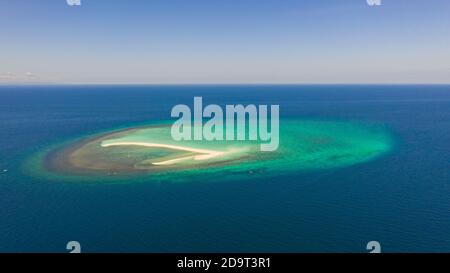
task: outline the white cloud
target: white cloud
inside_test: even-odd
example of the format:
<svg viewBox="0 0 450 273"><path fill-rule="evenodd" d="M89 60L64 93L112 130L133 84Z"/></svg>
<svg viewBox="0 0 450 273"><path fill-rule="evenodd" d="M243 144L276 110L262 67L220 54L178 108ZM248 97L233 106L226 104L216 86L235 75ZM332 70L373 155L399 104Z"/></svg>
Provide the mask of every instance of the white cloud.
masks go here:
<svg viewBox="0 0 450 273"><path fill-rule="evenodd" d="M0 81L10 81L15 79L16 77L16 75L10 72L1 73L0 71Z"/></svg>
<svg viewBox="0 0 450 273"><path fill-rule="evenodd" d="M44 80L41 77L36 74L32 72L19 73L5 72L1 72L0 70L0 83L27 83L40 82Z"/></svg>
<svg viewBox="0 0 450 273"><path fill-rule="evenodd" d="M31 79L35 79L39 78L39 77L31 72L26 72L25 75L26 78Z"/></svg>

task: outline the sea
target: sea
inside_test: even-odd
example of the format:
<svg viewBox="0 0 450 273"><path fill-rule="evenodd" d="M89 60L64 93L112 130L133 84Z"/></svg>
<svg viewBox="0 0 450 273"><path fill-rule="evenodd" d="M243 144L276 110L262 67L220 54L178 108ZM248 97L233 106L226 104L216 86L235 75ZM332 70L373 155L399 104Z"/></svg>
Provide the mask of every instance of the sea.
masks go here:
<svg viewBox="0 0 450 273"><path fill-rule="evenodd" d="M0 252L67 252L68 241L78 241L83 252L292 252L368 252L367 243L374 240L380 243L382 252L450 252L450 85L16 85L1 85L0 90ZM281 118L294 118L383 124L396 140L390 152L372 160L345 167L276 175L233 179L197 176L183 183L158 183L123 179L122 183L51 180L28 171L26 162L32 155L56 143L112 129L161 120L168 120L173 106L179 104L192 105L194 96L202 96L205 104L279 104Z"/></svg>

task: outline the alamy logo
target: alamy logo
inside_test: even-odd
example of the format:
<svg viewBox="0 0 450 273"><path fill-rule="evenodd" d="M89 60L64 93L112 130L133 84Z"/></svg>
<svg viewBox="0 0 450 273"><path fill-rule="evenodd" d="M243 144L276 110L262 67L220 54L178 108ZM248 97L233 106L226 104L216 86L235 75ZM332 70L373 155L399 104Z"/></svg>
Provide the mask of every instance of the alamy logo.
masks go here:
<svg viewBox="0 0 450 273"><path fill-rule="evenodd" d="M66 0L67 4L70 6L80 6L81 4L81 0Z"/></svg>
<svg viewBox="0 0 450 273"><path fill-rule="evenodd" d="M181 104L172 107L171 116L179 119L172 125L171 132L172 138L177 141L185 140L230 141L238 140L239 141L247 140L254 141L261 141L260 148L261 151L274 151L278 149L279 143L279 105L270 105L270 120L268 116L268 105L257 105L251 104L246 106L240 105L226 105L224 118L224 112L219 105L211 104L203 108L203 104L202 97L194 97L193 124L192 123L192 112L189 106ZM209 119L203 124L203 118ZM270 131L269 128L269 119L270 121Z"/></svg>
<svg viewBox="0 0 450 273"><path fill-rule="evenodd" d="M367 0L367 4L370 6L378 6L382 5L381 0Z"/></svg>

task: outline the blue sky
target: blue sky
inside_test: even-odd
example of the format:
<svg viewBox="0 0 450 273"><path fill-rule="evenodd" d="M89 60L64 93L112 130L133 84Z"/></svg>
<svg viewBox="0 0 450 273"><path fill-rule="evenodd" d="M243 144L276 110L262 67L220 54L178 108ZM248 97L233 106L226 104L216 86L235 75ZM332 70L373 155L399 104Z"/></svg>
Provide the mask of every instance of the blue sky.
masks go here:
<svg viewBox="0 0 450 273"><path fill-rule="evenodd" d="M368 6L365 0L111 0L81 0L82 6L68 6L65 0L0 0L0 82L114 83L450 83L450 0L382 0L382 6Z"/></svg>

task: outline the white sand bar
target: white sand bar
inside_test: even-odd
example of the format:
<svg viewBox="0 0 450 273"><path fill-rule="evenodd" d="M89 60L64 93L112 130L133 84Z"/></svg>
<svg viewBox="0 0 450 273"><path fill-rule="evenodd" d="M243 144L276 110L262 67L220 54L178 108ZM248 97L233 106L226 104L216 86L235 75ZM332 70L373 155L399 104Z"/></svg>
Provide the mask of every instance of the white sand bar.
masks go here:
<svg viewBox="0 0 450 273"><path fill-rule="evenodd" d="M223 155L225 152L203 149L195 148L183 146L166 144L155 143L143 142L115 142L113 143L102 143L101 145L102 147L125 146L136 146L154 148L163 148L184 151L190 152L199 153L200 155L189 156L177 158L169 160L158 162L153 162L152 165L171 165L183 161L191 159L198 160L206 160Z"/></svg>

